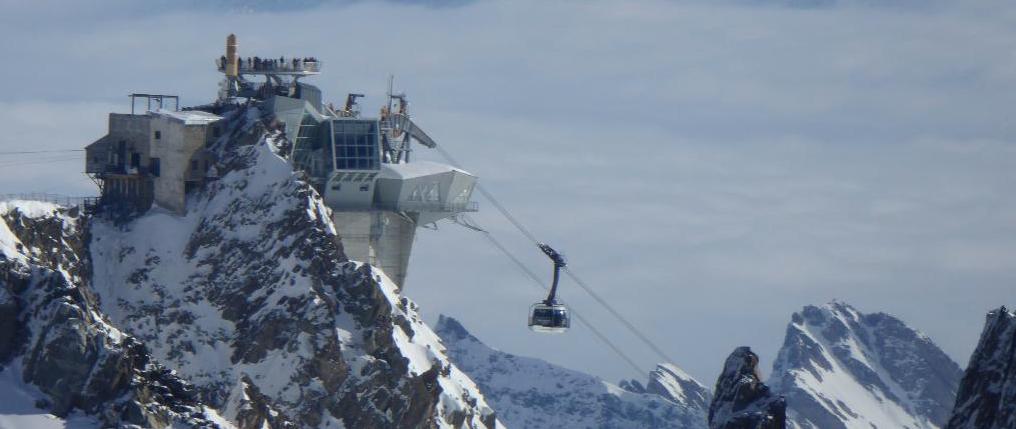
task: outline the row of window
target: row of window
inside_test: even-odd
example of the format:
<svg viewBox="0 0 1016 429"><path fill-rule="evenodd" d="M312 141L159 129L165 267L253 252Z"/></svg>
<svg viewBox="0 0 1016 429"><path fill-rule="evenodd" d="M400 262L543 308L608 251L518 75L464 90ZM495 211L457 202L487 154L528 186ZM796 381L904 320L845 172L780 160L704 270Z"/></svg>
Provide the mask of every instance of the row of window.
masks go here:
<svg viewBox="0 0 1016 429"><path fill-rule="evenodd" d="M375 170L380 168L380 160L378 144L378 136L377 123L373 121L352 121L344 120L331 122L334 150L335 165L336 169L344 170L348 169L361 170Z"/></svg>

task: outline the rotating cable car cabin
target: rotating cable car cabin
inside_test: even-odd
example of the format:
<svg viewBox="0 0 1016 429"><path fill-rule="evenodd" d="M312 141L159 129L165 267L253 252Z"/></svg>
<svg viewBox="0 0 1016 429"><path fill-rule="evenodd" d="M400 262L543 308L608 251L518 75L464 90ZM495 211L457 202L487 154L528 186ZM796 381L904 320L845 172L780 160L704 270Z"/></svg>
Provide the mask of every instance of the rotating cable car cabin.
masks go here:
<svg viewBox="0 0 1016 429"><path fill-rule="evenodd" d="M570 315L568 309L563 303L556 300L556 292L558 285L560 270L567 264L562 255L546 244L539 243L540 248L554 263L553 281L549 294L545 300L536 303L531 306L528 324L529 328L535 332L546 333L564 333L570 326Z"/></svg>

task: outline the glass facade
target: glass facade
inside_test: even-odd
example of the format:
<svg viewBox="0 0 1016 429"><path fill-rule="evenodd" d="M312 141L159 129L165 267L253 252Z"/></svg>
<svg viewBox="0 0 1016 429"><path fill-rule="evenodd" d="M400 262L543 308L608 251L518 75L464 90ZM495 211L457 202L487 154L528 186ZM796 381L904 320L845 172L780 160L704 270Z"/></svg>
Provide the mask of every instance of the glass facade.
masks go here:
<svg viewBox="0 0 1016 429"><path fill-rule="evenodd" d="M312 177L322 179L332 170L332 160L331 145L322 143L323 140L327 142L327 126L322 127L309 115L304 115L298 130L292 156L293 162L297 169L306 171ZM323 127L325 139L320 138Z"/></svg>
<svg viewBox="0 0 1016 429"><path fill-rule="evenodd" d="M377 121L354 120L331 120L334 148L335 168L341 170L376 170L380 168L380 161L378 141L378 133Z"/></svg>

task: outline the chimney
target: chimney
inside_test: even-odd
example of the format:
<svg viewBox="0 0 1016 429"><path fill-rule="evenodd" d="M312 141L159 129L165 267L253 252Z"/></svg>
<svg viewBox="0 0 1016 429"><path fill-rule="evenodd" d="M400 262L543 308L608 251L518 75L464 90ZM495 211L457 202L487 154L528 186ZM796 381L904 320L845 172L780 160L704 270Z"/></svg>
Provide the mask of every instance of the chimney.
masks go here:
<svg viewBox="0 0 1016 429"><path fill-rule="evenodd" d="M229 78L235 78L238 76L239 62L238 64L237 47L238 47L236 37L234 34L230 34L227 38L226 45L226 56L225 75Z"/></svg>

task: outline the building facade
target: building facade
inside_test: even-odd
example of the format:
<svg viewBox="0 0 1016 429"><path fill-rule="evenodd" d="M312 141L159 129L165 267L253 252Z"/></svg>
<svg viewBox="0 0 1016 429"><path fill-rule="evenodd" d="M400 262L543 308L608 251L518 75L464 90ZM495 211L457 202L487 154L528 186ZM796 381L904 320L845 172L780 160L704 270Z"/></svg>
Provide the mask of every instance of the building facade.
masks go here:
<svg viewBox="0 0 1016 429"><path fill-rule="evenodd" d="M205 148L217 139L221 131L218 125L220 116L200 111L158 111L139 114L110 113L108 134L86 147L86 172L100 187L100 206L122 208L143 211L155 204L177 214L185 214L186 194L208 179L207 172L212 160Z"/></svg>

